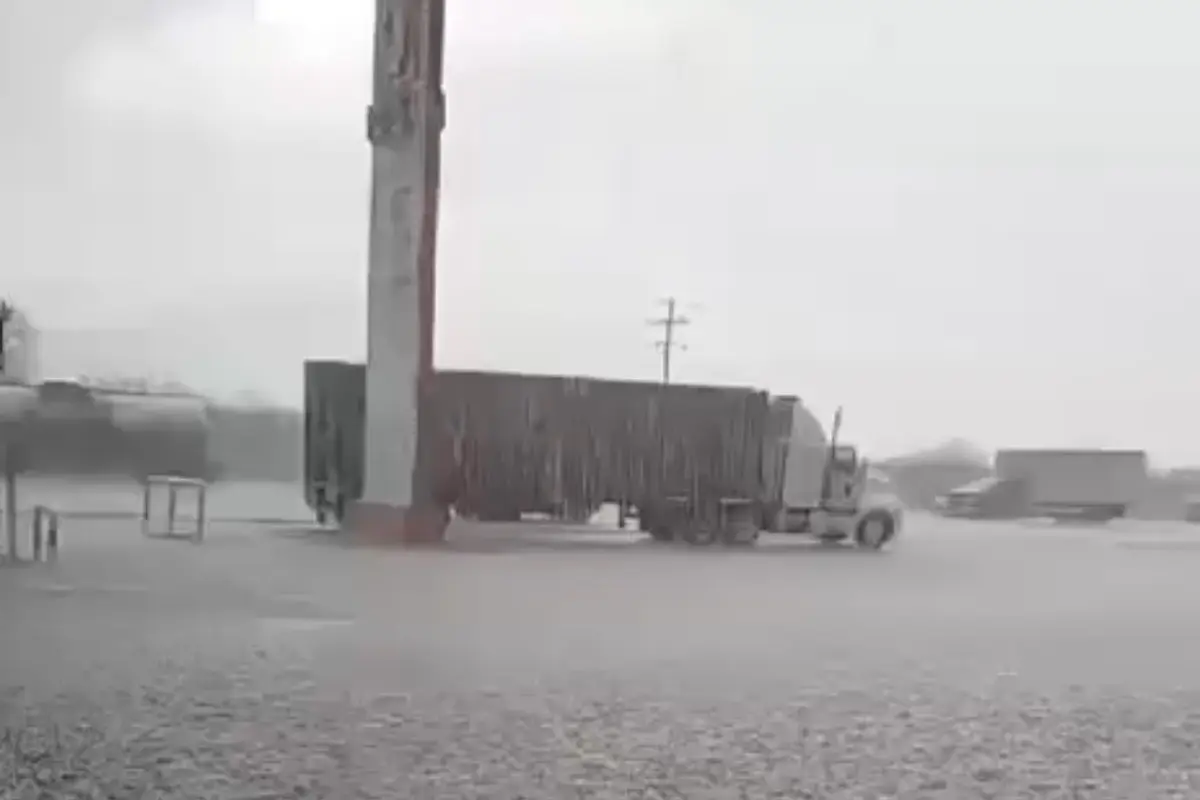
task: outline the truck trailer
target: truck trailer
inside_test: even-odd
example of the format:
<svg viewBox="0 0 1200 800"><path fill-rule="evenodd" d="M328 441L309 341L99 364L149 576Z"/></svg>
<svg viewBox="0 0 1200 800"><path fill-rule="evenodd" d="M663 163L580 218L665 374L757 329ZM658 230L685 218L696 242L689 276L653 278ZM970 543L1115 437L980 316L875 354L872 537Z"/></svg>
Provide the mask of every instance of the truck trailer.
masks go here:
<svg viewBox="0 0 1200 800"><path fill-rule="evenodd" d="M755 388L700 386L492 372L437 371L422 394L422 434L429 443L422 457L440 502L462 515L486 521L519 520L522 513L539 512L572 521L585 521L606 502L637 512L640 527L658 541L684 541L695 545L752 543L763 530L815 535L825 541L850 541L877 549L892 539L899 528L900 508L869 488L868 467L852 447L826 442L819 425L794 397L776 397ZM364 365L314 360L306 363L305 454L306 500L319 519L341 519L363 490Z"/></svg>
<svg viewBox="0 0 1200 800"><path fill-rule="evenodd" d="M584 414L578 381L550 376L444 370L436 372L421 396L424 446L421 466L434 484L432 495L461 515L486 521L515 521L524 513L544 513L567 519L586 520L612 492L604 482L613 482L613 447L599 447L597 425L581 431L576 423ZM320 520L342 520L351 504L362 496L364 475L365 371L363 364L337 361L307 361L305 367L304 467L307 502Z"/></svg>

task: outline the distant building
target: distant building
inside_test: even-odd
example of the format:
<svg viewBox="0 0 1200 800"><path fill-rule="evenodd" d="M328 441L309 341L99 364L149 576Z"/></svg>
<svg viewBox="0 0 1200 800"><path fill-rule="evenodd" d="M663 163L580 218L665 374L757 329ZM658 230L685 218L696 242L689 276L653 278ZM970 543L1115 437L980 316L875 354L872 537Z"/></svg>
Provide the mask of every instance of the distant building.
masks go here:
<svg viewBox="0 0 1200 800"><path fill-rule="evenodd" d="M940 446L903 456L876 462L876 466L890 477L902 501L911 508L933 509L939 496L979 479L990 476L992 472L989 455L979 447L962 440L952 440Z"/></svg>
<svg viewBox="0 0 1200 800"><path fill-rule="evenodd" d="M6 380L30 384L40 382L41 378L40 349L39 333L27 316L19 309L15 309L12 316L4 326L4 340L0 345L3 349L3 376Z"/></svg>

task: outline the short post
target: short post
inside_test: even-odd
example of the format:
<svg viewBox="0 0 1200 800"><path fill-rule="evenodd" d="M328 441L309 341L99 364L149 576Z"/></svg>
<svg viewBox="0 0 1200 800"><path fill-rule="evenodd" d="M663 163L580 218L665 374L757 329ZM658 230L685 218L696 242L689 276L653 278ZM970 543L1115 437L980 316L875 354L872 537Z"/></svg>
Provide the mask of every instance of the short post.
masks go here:
<svg viewBox="0 0 1200 800"><path fill-rule="evenodd" d="M56 559L58 554L59 540L59 515L51 510L48 514L49 520L49 528L47 538L47 558L51 560Z"/></svg>
<svg viewBox="0 0 1200 800"><path fill-rule="evenodd" d="M33 557L34 561L40 561L42 556L43 544L43 516L44 510L42 506L36 506L33 513L32 528L32 541Z"/></svg>
<svg viewBox="0 0 1200 800"><path fill-rule="evenodd" d="M142 521L143 535L150 535L151 495L151 476L147 476L143 481L143 502Z"/></svg>
<svg viewBox="0 0 1200 800"><path fill-rule="evenodd" d="M207 522L207 483L201 479L150 475L143 481L143 500L142 521L143 533L147 536L165 536L169 538L188 538L197 543L203 540ZM188 488L194 491L196 507L195 528L190 531L178 531L176 526L179 507L179 494ZM163 487L167 494L166 519L164 529L155 531L152 521L152 503L151 494L155 487Z"/></svg>
<svg viewBox="0 0 1200 800"><path fill-rule="evenodd" d="M44 553L47 560L54 560L57 556L59 541L59 518L57 513L48 507L39 505L34 507L32 521L32 537L33 557L34 561L41 561Z"/></svg>
<svg viewBox="0 0 1200 800"><path fill-rule="evenodd" d="M175 520L177 512L177 494L175 482L172 482L167 484L168 496L167 523L167 536L173 536L175 529Z"/></svg>
<svg viewBox="0 0 1200 800"><path fill-rule="evenodd" d="M206 524L206 491L202 486L197 493L197 512L196 527L194 533L194 539L198 542L202 540L204 535Z"/></svg>
<svg viewBox="0 0 1200 800"><path fill-rule="evenodd" d="M14 563L18 561L17 506L18 500L16 466L12 464L10 448L6 448L4 462L5 504L6 550L6 559Z"/></svg>

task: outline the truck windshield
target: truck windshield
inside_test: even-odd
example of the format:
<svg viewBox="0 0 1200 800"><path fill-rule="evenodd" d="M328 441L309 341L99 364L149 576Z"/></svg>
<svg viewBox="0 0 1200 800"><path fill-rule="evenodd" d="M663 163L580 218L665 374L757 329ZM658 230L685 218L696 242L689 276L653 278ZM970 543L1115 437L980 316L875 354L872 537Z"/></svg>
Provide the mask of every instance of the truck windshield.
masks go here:
<svg viewBox="0 0 1200 800"><path fill-rule="evenodd" d="M844 466L853 466L857 460L855 447L848 445L842 445L834 447L833 456L833 460L836 464Z"/></svg>
<svg viewBox="0 0 1200 800"><path fill-rule="evenodd" d="M998 483L998 479L994 477L986 477L972 482L953 490L952 494L975 494L984 492L992 488Z"/></svg>

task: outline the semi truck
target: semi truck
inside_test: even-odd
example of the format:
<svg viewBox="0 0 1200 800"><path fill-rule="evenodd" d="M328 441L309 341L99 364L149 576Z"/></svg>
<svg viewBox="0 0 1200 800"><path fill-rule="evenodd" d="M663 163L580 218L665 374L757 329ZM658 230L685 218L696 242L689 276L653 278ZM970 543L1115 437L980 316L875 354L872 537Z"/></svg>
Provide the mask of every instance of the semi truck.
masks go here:
<svg viewBox="0 0 1200 800"><path fill-rule="evenodd" d="M879 489L884 480L849 445L829 441L812 415L793 397L775 397L754 388L699 386L585 378L439 370L422 392L422 435L428 443L418 459L435 486L433 494L458 514L486 521L518 520L524 512L538 512L581 522L606 502L637 513L640 528L659 541L682 541L694 545L753 543L762 530L811 535L830 542L843 541L878 549L893 539L900 528L901 512L893 496ZM305 498L320 521L341 520L363 489L364 365L332 361L308 361L305 366Z"/></svg>
<svg viewBox="0 0 1200 800"><path fill-rule="evenodd" d="M1008 449L996 452L994 474L948 493L941 502L944 514L968 518L1007 519L1030 517L1105 522L1125 516L1130 507L1142 499L1148 487L1148 468L1146 452L1139 450L1096 450Z"/></svg>
<svg viewBox="0 0 1200 800"><path fill-rule="evenodd" d="M854 446L838 441L843 411L837 411L828 442L818 421L793 396L776 400L777 404L791 406L791 413L779 412L787 432L775 457L780 463L776 471L780 474L778 489L773 489L769 508L773 509L763 529L784 533L808 534L828 543L851 542L860 547L877 549L889 543L899 533L903 518L902 506L889 478L863 458Z"/></svg>

